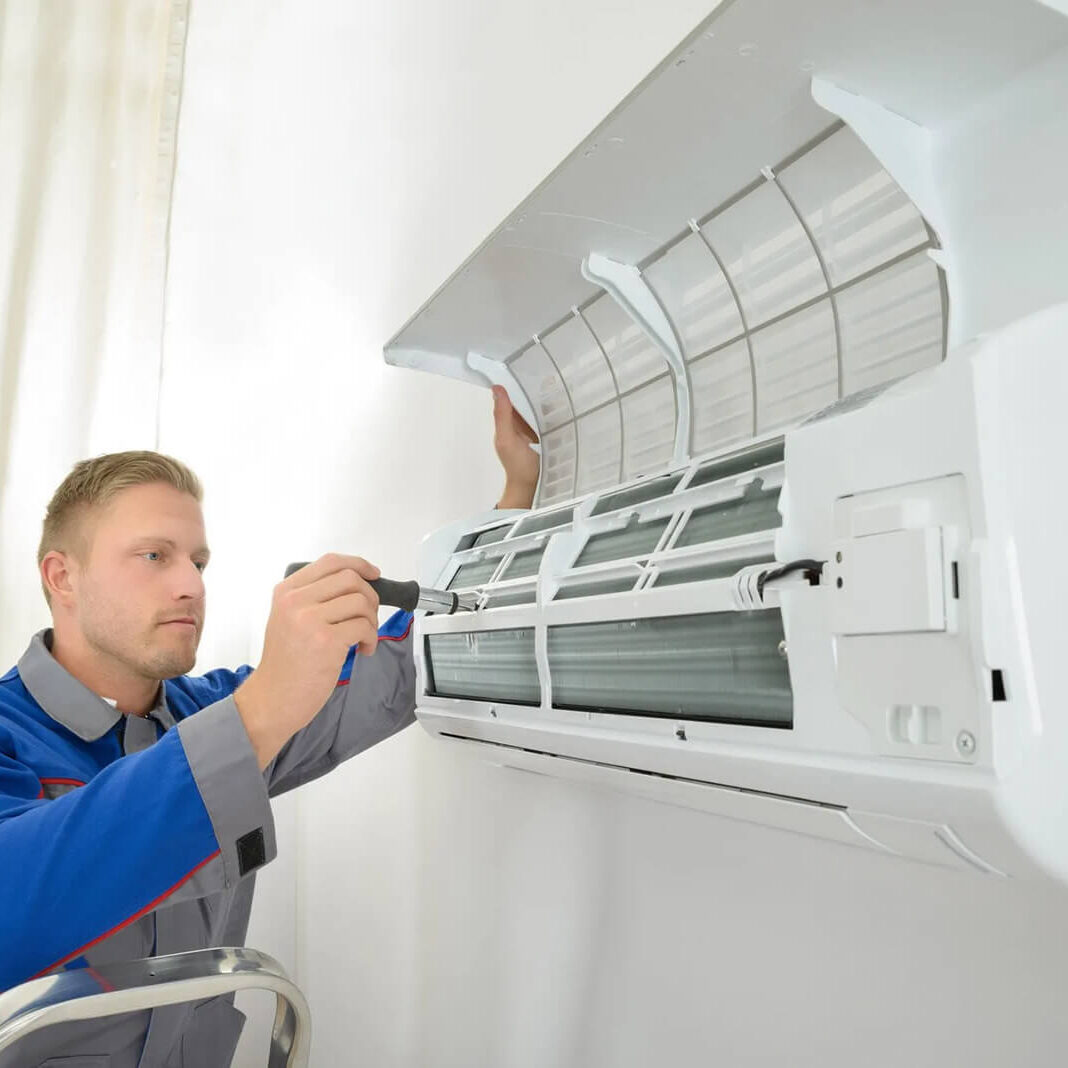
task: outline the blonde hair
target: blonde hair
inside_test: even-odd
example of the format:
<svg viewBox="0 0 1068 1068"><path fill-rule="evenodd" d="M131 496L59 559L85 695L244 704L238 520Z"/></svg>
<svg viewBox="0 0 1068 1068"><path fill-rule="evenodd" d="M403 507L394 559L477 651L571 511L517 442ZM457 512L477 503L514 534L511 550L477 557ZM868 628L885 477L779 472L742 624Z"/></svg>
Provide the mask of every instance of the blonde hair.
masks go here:
<svg viewBox="0 0 1068 1068"><path fill-rule="evenodd" d="M155 483L164 483L192 496L200 503L203 499L203 489L197 476L185 465L173 458L156 452L139 450L107 454L77 463L55 492L47 508L37 558L38 568L50 551L66 552L81 558L86 548L81 528L84 520L92 511L105 505L120 492L134 486ZM49 591L42 577L42 587L47 601L51 604Z"/></svg>

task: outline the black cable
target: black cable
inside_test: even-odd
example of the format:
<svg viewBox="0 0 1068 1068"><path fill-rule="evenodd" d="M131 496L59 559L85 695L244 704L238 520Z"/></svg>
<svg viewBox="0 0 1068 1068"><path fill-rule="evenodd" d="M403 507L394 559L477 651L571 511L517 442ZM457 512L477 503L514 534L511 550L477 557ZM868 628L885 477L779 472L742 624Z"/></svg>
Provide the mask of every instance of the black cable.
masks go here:
<svg viewBox="0 0 1068 1068"><path fill-rule="evenodd" d="M787 563L768 571L763 572L757 579L757 588L758 594L763 600L764 588L767 583L797 572L803 572L810 585L818 585L825 562L812 559L802 559Z"/></svg>

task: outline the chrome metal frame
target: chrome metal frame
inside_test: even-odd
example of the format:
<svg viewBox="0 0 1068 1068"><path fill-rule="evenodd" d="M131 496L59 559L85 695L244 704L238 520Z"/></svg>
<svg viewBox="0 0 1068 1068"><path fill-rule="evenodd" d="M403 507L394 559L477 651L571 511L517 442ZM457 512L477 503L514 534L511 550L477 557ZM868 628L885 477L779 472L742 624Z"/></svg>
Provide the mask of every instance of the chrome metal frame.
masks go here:
<svg viewBox="0 0 1068 1068"><path fill-rule="evenodd" d="M104 1017L218 996L246 989L267 989L277 994L277 1004L267 1068L308 1068L310 1046L310 1011L305 997L287 976L282 966L269 955L242 947L222 947L194 951L132 961L74 969L27 982L0 995L0 1054L9 1050L28 1035L54 1024Z"/></svg>

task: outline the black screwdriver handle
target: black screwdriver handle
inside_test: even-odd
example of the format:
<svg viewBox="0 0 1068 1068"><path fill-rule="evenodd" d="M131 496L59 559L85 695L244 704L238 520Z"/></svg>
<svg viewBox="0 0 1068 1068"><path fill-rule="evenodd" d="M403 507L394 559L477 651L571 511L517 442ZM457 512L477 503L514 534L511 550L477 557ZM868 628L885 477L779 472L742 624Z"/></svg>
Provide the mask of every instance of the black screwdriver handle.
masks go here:
<svg viewBox="0 0 1068 1068"><path fill-rule="evenodd" d="M374 580L369 580L369 584L376 592L382 605L399 608L411 612L416 610L420 597L420 587L417 581L396 581L385 578L379 578ZM296 562L288 565L285 570L285 579L306 565L310 562Z"/></svg>
<svg viewBox="0 0 1068 1068"><path fill-rule="evenodd" d="M382 605L394 607L411 612L415 612L420 600L420 587L418 581L397 581L384 578L379 578L374 580L369 580L369 584L376 592Z"/></svg>

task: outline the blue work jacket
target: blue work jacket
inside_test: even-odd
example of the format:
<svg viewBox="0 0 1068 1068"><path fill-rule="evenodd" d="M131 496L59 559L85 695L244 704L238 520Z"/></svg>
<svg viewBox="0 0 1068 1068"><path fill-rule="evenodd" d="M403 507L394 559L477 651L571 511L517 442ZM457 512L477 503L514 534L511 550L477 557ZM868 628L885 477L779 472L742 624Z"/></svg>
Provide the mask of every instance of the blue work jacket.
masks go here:
<svg viewBox="0 0 1068 1068"><path fill-rule="evenodd" d="M350 651L334 693L312 722L292 737L262 773L232 695L253 669L248 666L165 680L154 709L145 717L124 715L69 674L51 655L51 630L35 635L18 665L0 679L0 991L59 970L245 942L256 872L277 855L270 799L319 776L414 721L415 696L410 613L397 612L381 629L377 653L367 658ZM229 997L43 1029L0 1058L0 1068L77 1065L81 1068L224 1068L230 1064L245 1019Z"/></svg>

